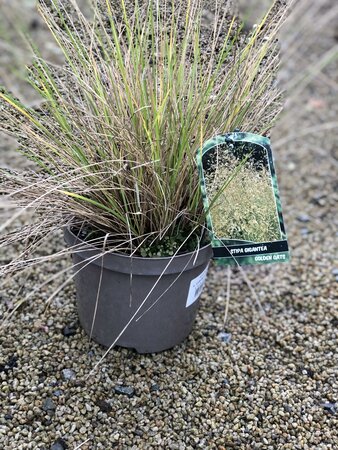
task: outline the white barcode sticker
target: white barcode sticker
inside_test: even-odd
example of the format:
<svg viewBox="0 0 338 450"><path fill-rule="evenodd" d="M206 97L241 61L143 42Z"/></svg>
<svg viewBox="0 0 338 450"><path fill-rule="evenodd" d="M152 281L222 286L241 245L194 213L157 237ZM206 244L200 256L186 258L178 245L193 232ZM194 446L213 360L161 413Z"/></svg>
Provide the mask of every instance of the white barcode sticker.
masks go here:
<svg viewBox="0 0 338 450"><path fill-rule="evenodd" d="M202 292L204 287L208 269L208 265L203 272L197 277L191 281L187 300L186 305L186 307L188 307L194 303L198 298Z"/></svg>

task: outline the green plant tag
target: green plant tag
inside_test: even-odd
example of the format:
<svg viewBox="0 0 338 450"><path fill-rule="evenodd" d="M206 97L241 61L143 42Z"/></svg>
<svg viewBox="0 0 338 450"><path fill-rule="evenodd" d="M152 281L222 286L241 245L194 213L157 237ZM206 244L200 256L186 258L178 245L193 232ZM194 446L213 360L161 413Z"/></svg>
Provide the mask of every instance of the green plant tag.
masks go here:
<svg viewBox="0 0 338 450"><path fill-rule="evenodd" d="M198 150L197 159L206 218L206 224L210 234L215 258L219 264L228 265L241 265L264 264L279 262L285 262L289 260L289 252L271 147L269 139L262 136L250 133L235 132L217 136L209 140Z"/></svg>

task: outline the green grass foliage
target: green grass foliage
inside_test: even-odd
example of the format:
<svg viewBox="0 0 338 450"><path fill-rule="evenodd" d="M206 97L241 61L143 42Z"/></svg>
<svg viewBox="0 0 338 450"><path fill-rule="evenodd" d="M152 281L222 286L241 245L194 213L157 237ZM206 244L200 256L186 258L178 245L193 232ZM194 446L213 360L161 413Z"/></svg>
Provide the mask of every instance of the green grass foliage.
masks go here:
<svg viewBox="0 0 338 450"><path fill-rule="evenodd" d="M165 235L170 237L170 249L175 236L189 237L204 226L204 215L195 160L196 149L206 140L217 134L235 129L263 133L269 131L280 110L280 95L274 81L278 65L277 33L286 15L286 7L276 5L249 35L243 35L237 20L229 17L229 9L216 9L214 23L204 25L200 0L158 2L149 0L130 2L105 0L95 1L93 20L89 20L82 14L75 1L39 0L39 11L65 57L66 66L57 67L42 59L35 48L35 62L29 69L29 81L42 98L41 107L33 109L25 105L3 88L0 92L0 128L18 139L21 152L37 164L34 172L0 172L0 191L24 207L35 209L38 219L34 232L35 240L46 236L50 230L68 224L78 225L83 223L110 236L117 248L140 253L141 248L161 243Z"/></svg>

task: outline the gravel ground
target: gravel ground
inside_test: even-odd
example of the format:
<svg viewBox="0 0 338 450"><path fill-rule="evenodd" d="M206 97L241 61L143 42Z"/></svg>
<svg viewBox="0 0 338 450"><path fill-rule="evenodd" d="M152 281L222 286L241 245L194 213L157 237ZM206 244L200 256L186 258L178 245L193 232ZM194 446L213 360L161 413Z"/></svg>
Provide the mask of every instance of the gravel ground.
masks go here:
<svg viewBox="0 0 338 450"><path fill-rule="evenodd" d="M226 296L227 269L211 268L194 331L184 343L172 350L156 355L138 355L127 349L117 349L111 352L96 372L90 372L105 350L90 341L78 325L73 285L66 287L45 310L47 300L55 286L48 286L21 307L9 324L2 329L0 360L0 448L5 450L34 449L56 450L80 448L87 449L240 449L247 450L304 449L338 450L337 309L338 263L334 259L337 254L337 217L334 213L337 202L337 130L326 125L337 121L338 62L334 61L318 74L297 96L289 98L284 117L274 130L272 143L275 150L284 211L292 252L291 264L248 268L246 272L267 315L263 319L253 305L249 288L236 271L232 270L231 297L227 327L223 325ZM284 67L280 78L285 82L299 73L299 67L314 66L324 52L337 45L332 27L328 26L321 34L309 33L312 38ZM26 280L18 280L1 290L1 315L28 292L61 268L69 266L69 260L43 265ZM0 164L22 166L22 160L13 156L13 145L5 139L0 146ZM42 250L46 254L64 245L58 236ZM10 257L6 254L0 254L2 263ZM24 282L24 289L18 292L19 282ZM40 28L39 39L45 38ZM294 137L298 133L305 135L300 138ZM9 214L2 210L2 218ZM312 31L317 22L313 20Z"/></svg>

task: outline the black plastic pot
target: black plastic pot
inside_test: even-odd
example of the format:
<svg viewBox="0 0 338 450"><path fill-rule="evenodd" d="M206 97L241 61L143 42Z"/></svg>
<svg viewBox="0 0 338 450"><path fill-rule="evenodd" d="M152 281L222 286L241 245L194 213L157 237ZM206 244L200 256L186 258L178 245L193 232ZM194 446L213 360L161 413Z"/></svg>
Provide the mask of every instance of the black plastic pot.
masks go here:
<svg viewBox="0 0 338 450"><path fill-rule="evenodd" d="M69 246L80 246L73 255L79 319L86 332L97 342L107 347L114 345L131 348L140 353L150 353L163 351L180 343L190 334L196 317L199 301L212 251L209 244L197 252L189 253L170 258L153 258L131 257L120 254L113 253L102 256L99 249L79 239L70 229L65 229L65 239Z"/></svg>

